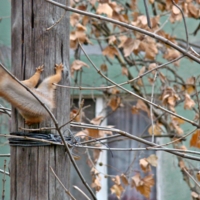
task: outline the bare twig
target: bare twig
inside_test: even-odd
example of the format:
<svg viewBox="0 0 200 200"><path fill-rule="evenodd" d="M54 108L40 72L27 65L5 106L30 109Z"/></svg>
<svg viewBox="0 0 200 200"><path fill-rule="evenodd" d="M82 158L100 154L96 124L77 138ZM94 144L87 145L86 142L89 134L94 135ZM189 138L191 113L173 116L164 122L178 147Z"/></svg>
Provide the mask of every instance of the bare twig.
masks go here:
<svg viewBox="0 0 200 200"><path fill-rule="evenodd" d="M94 149L100 150L113 151L144 151L148 150L147 151L151 150L158 151L166 151L166 150L178 152L182 152L186 154L193 154L200 155L200 152L196 151L186 150L179 149L169 148L155 148L157 147L153 148L154 147L150 148L146 147L147 148L113 148L101 147L89 146L79 145L75 145L75 147L79 148Z"/></svg>
<svg viewBox="0 0 200 200"><path fill-rule="evenodd" d="M196 179L194 179L194 178L185 168L183 169L186 174L187 174L196 184L200 189L200 186Z"/></svg>
<svg viewBox="0 0 200 200"><path fill-rule="evenodd" d="M74 185L73 187L81 193L84 195L82 196L85 196L87 200L91 200L90 199L81 189Z"/></svg>
<svg viewBox="0 0 200 200"><path fill-rule="evenodd" d="M154 106L150 105L150 113L151 117L152 131L152 142L154 142L154 127L153 112L153 107ZM154 76L152 88L151 97L151 102L153 102L154 95L154 91L155 83L157 76L157 70Z"/></svg>
<svg viewBox="0 0 200 200"><path fill-rule="evenodd" d="M32 129L28 128L19 127L20 130L22 130L31 132L44 131L57 129L54 127L44 127Z"/></svg>
<svg viewBox="0 0 200 200"><path fill-rule="evenodd" d="M59 24L61 20L62 20L66 13L66 11L65 11L58 21L56 21L53 25L46 29L46 31L48 31L58 24L58 22Z"/></svg>
<svg viewBox="0 0 200 200"><path fill-rule="evenodd" d="M51 166L50 167L50 168L52 172L62 187L63 187L65 191L69 196L72 200L76 200L73 196L69 191L63 184L56 174Z"/></svg>
<svg viewBox="0 0 200 200"><path fill-rule="evenodd" d="M178 8L180 11L183 19L185 31L186 37L186 45L187 43L186 47L186 51L190 50L189 49L189 45L188 34L187 27L184 14L182 10L174 1L175 0L171 0L174 6Z"/></svg>
<svg viewBox="0 0 200 200"><path fill-rule="evenodd" d="M147 2L146 0L143 0L146 14L148 24L149 28L152 28L151 24L151 20L149 14Z"/></svg>

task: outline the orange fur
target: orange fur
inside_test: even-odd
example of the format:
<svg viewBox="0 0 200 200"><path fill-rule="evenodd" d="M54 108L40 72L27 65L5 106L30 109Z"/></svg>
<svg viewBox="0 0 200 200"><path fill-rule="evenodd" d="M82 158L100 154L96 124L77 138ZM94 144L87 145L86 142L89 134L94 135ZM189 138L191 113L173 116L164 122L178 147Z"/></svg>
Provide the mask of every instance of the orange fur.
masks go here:
<svg viewBox="0 0 200 200"><path fill-rule="evenodd" d="M34 124L35 123L39 123L49 116L48 112L46 110L38 101L33 95L17 82L1 67L0 68L0 97L2 97L13 105L19 112L23 117L28 125ZM57 83L62 79L63 64L56 65L55 69L56 71L55 75L50 76L43 80L43 82L36 89L35 87L39 81L40 75L43 70L43 66L39 66L36 70L35 74L30 78L21 82L29 88L51 111L54 107L54 95L56 86L52 83Z"/></svg>

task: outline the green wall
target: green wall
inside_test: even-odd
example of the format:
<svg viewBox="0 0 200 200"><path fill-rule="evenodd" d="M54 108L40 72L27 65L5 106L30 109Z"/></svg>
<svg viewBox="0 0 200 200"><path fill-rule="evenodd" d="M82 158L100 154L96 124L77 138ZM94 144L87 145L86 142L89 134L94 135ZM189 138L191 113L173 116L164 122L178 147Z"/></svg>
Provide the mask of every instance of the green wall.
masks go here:
<svg viewBox="0 0 200 200"><path fill-rule="evenodd" d="M0 57L1 56L5 54L5 52L1 52L2 51L1 47L6 45L9 49L11 45L11 16L10 18L11 13L11 9L10 0L0 0ZM9 132L8 128L11 122L10 118L3 114L1 115L0 116L0 134L9 134ZM0 154L9 154L10 150L9 148L8 141L6 138L0 137ZM6 176L5 189L5 200L9 200L10 198L10 180L9 176ZM6 171L8 171L9 161L10 159L6 157L0 157L0 169L4 169L4 160L6 160ZM3 175L4 174L0 173L0 195L2 198L3 182ZM6 107L10 106L0 99L0 104ZM6 60L7 58L8 57L4 58L3 58L5 62ZM9 62L6 62L6 64L10 63L10 59ZM6 55L8 56L9 59L10 55Z"/></svg>

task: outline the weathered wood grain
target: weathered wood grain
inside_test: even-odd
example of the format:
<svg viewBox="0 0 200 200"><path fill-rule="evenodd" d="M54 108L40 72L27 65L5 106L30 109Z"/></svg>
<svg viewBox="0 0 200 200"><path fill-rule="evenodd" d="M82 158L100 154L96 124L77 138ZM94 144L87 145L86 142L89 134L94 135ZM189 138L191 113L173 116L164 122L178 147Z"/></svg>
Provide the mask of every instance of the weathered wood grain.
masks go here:
<svg viewBox="0 0 200 200"><path fill-rule="evenodd" d="M50 75L54 74L54 67L56 63L63 63L65 67L61 84L69 85L69 79L68 74L69 70L69 14L68 12L61 22L48 31L45 30L56 22L62 15L64 11L44 1L36 0L30 0L26 1L22 0L17 1L12 0L12 70L15 75L21 80L28 78L34 73L36 67L43 64L46 68L42 74L42 79ZM54 176L51 172L49 168L51 166L59 177L65 186L69 188L69 174L70 164L64 149L64 147L56 146L43 146L41 147L11 147L11 200L55 200L53 199L62 200L69 199L64 190L61 189ZM62 124L69 120L69 102L70 94L68 90L58 88L56 91L56 101L57 107L53 112L60 124ZM13 109L12 116L12 131L17 131L19 127L27 127L22 118L15 109ZM31 127L55 126L50 118L41 124ZM66 0L60 0L60 3L66 4Z"/></svg>

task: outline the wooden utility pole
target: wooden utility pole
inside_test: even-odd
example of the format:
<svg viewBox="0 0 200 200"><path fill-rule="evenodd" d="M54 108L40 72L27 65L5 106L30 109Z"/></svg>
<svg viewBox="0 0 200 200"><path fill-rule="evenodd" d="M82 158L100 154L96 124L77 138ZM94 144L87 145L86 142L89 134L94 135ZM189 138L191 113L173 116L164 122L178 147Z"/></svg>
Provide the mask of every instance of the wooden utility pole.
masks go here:
<svg viewBox="0 0 200 200"><path fill-rule="evenodd" d="M65 67L61 84L65 85L69 84L69 15L67 12L60 22L48 30L47 29L57 22L64 13L65 11L42 0L18 0L20 1L12 0L12 13L11 11L12 19L12 72L21 80L28 78L34 73L36 67L44 64L44 71L42 74L42 79L50 75L54 74L54 67L56 63L63 63ZM51 166L64 185L68 188L69 186L70 163L66 154L64 147L56 146L26 147L11 146L11 169L10 173L11 179L11 200L62 200L69 199L65 192L56 180L49 167ZM69 111L70 94L68 90L57 88L56 93L56 109L54 110L54 114L60 125L68 121ZM17 111L13 109L12 116L12 132L17 132L19 127L26 127L24 121ZM40 125L40 127L50 127L54 126L53 121L50 118ZM66 0L60 0L60 3L66 4Z"/></svg>

